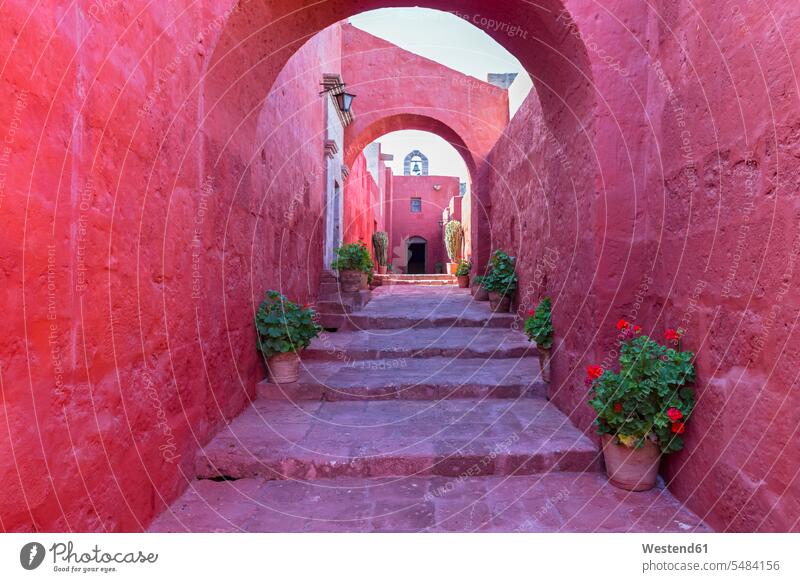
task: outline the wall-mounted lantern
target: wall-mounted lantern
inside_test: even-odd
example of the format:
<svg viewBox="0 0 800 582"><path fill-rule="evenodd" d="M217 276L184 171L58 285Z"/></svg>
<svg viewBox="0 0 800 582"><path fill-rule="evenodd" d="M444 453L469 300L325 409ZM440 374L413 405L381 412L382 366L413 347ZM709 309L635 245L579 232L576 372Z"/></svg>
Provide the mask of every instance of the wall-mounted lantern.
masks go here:
<svg viewBox="0 0 800 582"><path fill-rule="evenodd" d="M342 92L335 94L336 101L339 108L342 113L348 113L352 105L352 101L357 96L342 90Z"/></svg>
<svg viewBox="0 0 800 582"><path fill-rule="evenodd" d="M323 95L327 93L334 97L340 111L344 114L349 113L352 105L353 100L357 95L349 93L345 90L346 85L342 83L331 84L330 82L326 83L325 82L321 84L326 87L319 95Z"/></svg>

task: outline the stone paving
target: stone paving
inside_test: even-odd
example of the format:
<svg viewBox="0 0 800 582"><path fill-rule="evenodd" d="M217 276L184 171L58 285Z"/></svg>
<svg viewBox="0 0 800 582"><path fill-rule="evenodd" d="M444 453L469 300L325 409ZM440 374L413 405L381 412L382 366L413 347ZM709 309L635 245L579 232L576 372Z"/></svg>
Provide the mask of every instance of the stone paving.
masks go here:
<svg viewBox="0 0 800 582"><path fill-rule="evenodd" d="M403 286L380 287L367 307L353 315L362 329L325 334L305 353L300 381L280 386L262 381L254 404L222 431L196 456L196 477L186 492L151 525L152 531L265 531L269 532L380 531L676 531L708 531L707 527L663 489L642 493L629 493L608 485L597 446L545 398L546 388L540 377L536 353L522 334L511 329L512 315L491 318L487 304L473 301L468 291L446 286Z"/></svg>

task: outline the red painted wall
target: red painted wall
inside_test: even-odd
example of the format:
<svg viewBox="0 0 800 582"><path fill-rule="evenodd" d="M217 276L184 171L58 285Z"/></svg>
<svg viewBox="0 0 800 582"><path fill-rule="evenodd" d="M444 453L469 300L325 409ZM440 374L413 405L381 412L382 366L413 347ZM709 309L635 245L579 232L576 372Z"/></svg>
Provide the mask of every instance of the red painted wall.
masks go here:
<svg viewBox="0 0 800 582"><path fill-rule="evenodd" d="M378 183L367 168L367 160L363 153L356 158L345 183L344 210L344 243L364 241L372 252L372 235L375 230L384 230L382 199L381 191L385 189L384 163L379 161Z"/></svg>
<svg viewBox="0 0 800 582"><path fill-rule="evenodd" d="M701 6L699 14L687 3L659 2L656 11L613 2L616 15L625 14L624 24L608 19L593 20L581 6L573 12L582 35L593 38L598 102L596 133L565 140L552 133L535 97L528 100L491 154L489 167L483 167L481 187L491 193L492 242L520 256L520 311L546 294L554 297L557 344L552 399L580 425L590 430L593 415L587 404L583 379L586 363L614 364L616 357L612 326L620 316L636 321L657 338L669 327L685 327L684 348L698 352L697 407L689 428L685 451L667 458L663 472L671 490L720 531L783 531L800 529L800 481L795 470L800 454L793 444L800 421L794 323L798 305L796 265L800 247L800 213L793 193L800 184L800 162L796 153L800 110L793 72L800 63L798 40L785 35L800 19L800 7L782 1L780 25L765 12L733 2ZM574 180L576 164L599 169L594 184Z"/></svg>
<svg viewBox="0 0 800 582"><path fill-rule="evenodd" d="M440 176L394 176L392 180L391 217L389 228L391 255L390 260L397 268L406 263L406 240L416 235L427 240L426 271L433 274L436 262L447 263L447 257L444 245L442 227L438 224L442 219L442 213L454 195L458 195L459 181L458 177ZM413 196L422 198L422 212L414 213L410 212L410 200ZM433 186L442 186L436 191Z"/></svg>
<svg viewBox="0 0 800 582"><path fill-rule="evenodd" d="M6 140L0 163L0 258L4 315L0 324L0 382L3 394L0 428L0 530L139 530L183 489L193 474L194 451L247 404L264 372L254 347L253 310L267 287L280 287L303 302L317 286L317 270L307 268L306 260L318 265L321 240L312 221L321 211L319 163L323 158L318 88L321 71L336 70L336 62L319 63L337 53L331 36L316 38L279 78L264 115L253 112L255 130L246 141L231 125L226 130L237 152L204 146L201 93L198 89L209 53L224 22L222 2L213 6L178 2L134 10L128 3L74 5L68 8L35 7L15 0L0 7L0 53L5 63L0 84L0 139Z"/></svg>
<svg viewBox="0 0 800 582"><path fill-rule="evenodd" d="M800 421L797 315L800 304L800 207L797 194L800 187L800 93L796 75L800 62L800 38L793 32L800 22L800 5L795 2L774 2L771 9L781 14L777 21L766 7L726 2L716 5L661 7L662 21L650 16L651 36L659 40L650 69L646 114L656 128L641 153L652 173L645 177L644 213L636 218L645 257L642 274L653 265L648 317L659 334L666 326L686 327L685 348L698 351L699 403L685 451L670 460L666 472L675 493L718 528L739 531L800 529L800 448L796 446ZM671 21L700 31L681 44L666 28ZM679 74L687 59L697 67L686 79Z"/></svg>

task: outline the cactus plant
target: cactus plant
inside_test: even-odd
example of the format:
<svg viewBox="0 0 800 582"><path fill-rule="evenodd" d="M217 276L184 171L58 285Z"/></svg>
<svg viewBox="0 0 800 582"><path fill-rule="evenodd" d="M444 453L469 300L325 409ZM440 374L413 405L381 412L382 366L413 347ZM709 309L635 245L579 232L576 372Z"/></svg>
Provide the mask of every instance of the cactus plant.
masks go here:
<svg viewBox="0 0 800 582"><path fill-rule="evenodd" d="M386 266L388 262L388 248L389 242L387 233L383 231L375 231L372 236L373 248L378 265L382 266Z"/></svg>
<svg viewBox="0 0 800 582"><path fill-rule="evenodd" d="M447 254L451 262L454 262L461 257L461 251L463 243L463 228L460 222L456 220L450 220L445 227L444 235Z"/></svg>

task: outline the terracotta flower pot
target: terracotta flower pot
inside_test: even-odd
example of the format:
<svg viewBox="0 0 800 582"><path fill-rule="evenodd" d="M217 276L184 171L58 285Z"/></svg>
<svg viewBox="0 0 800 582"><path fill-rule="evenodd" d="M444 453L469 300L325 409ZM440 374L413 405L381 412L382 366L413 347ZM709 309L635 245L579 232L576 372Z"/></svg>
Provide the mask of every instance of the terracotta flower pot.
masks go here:
<svg viewBox="0 0 800 582"><path fill-rule="evenodd" d="M489 301L489 294L487 290L483 286L479 285L476 289L474 296L474 299L478 301Z"/></svg>
<svg viewBox="0 0 800 582"><path fill-rule="evenodd" d="M490 307L493 312L508 312L510 309L511 301L511 297L507 295L503 295L499 293L495 292L489 292L489 297Z"/></svg>
<svg viewBox="0 0 800 582"><path fill-rule="evenodd" d="M540 363L541 375L542 381L550 383L550 363L551 353L550 349L542 348L537 346L539 362Z"/></svg>
<svg viewBox="0 0 800 582"><path fill-rule="evenodd" d="M448 262L447 265L447 274L451 275L455 275L456 272L458 267L458 263L452 263Z"/></svg>
<svg viewBox="0 0 800 582"><path fill-rule="evenodd" d="M361 277L362 273L360 271L352 270L344 270L339 272L339 283L341 292L357 292L361 286Z"/></svg>
<svg viewBox="0 0 800 582"><path fill-rule="evenodd" d="M612 485L630 491L645 491L651 489L655 486L661 455L659 447L652 441L648 439L642 448L631 448L616 442L614 437L610 435L602 435L603 452L607 474Z"/></svg>
<svg viewBox="0 0 800 582"><path fill-rule="evenodd" d="M378 273L384 275L382 274L386 274L388 270L388 266L386 265L379 265L378 268Z"/></svg>
<svg viewBox="0 0 800 582"><path fill-rule="evenodd" d="M470 279L468 275L464 275L462 276L457 276L457 279L459 288L468 288Z"/></svg>
<svg viewBox="0 0 800 582"><path fill-rule="evenodd" d="M296 352L287 352L272 356L267 359L267 363L270 380L276 384L283 384L297 382L299 375L299 369L300 359Z"/></svg>

